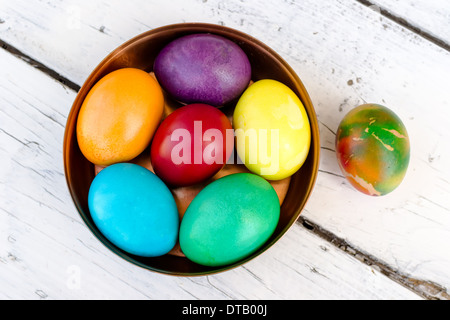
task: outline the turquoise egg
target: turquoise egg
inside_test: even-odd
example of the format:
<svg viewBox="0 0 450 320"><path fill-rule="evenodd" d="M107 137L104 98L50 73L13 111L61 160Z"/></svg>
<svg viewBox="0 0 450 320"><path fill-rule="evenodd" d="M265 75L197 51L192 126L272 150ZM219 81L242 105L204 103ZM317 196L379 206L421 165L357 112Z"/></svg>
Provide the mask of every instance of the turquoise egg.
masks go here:
<svg viewBox="0 0 450 320"><path fill-rule="evenodd" d="M152 172L138 165L121 163L110 166L102 170L95 178L89 190L88 204L93 221L104 236L119 248L131 254L144 257L154 257L161 256L171 251L177 242L179 226L179 217L174 197L166 185Z"/></svg>
<svg viewBox="0 0 450 320"><path fill-rule="evenodd" d="M278 197L272 186L264 179L257 175L246 173L240 173L223 177L211 183L199 193L188 207L181 223L179 237L181 249L188 259L199 264L213 267L222 266L234 263L249 256L266 243L274 232L280 218L280 205Z"/></svg>

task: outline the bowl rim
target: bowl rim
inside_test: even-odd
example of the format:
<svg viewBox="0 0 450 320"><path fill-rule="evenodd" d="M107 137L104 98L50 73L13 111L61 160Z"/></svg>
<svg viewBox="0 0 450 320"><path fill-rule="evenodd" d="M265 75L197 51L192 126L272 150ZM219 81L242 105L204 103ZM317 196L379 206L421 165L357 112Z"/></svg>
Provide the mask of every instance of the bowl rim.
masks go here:
<svg viewBox="0 0 450 320"><path fill-rule="evenodd" d="M310 198L317 180L319 169L321 152L320 151L320 133L317 116L315 109L309 94L300 78L290 65L276 52L264 43L242 31L229 27L217 24L198 22L188 22L164 25L144 32L123 43L108 54L95 68L88 76L78 92L69 112L66 123L63 144L63 156L65 179L73 202L76 208L78 213L88 228L101 243L113 253L128 262L143 269L163 275L182 277L196 277L207 276L221 273L232 270L245 264L256 258L271 248L294 226ZM107 241L103 241L103 237L92 224L85 215L82 209L75 199L75 191L70 182L71 175L68 163L68 155L69 151L68 140L69 135L73 135L73 130L68 130L71 128L70 123L75 123L82 104L87 94L94 84L93 76L98 73L116 56L129 46L151 35L171 30L185 30L189 28L189 33L204 32L207 28L211 34L215 32L213 31L230 33L246 39L250 42L255 44L271 55L289 72L302 96L300 98L305 107L311 126L311 138L315 143L311 144L310 151L315 158L312 165L312 173L302 205L298 207L290 222L280 231L278 235L264 245L249 256L230 265L225 266L206 271L189 273L175 272L164 270L149 266L141 262L136 260L124 253ZM71 121L74 117L75 121Z"/></svg>

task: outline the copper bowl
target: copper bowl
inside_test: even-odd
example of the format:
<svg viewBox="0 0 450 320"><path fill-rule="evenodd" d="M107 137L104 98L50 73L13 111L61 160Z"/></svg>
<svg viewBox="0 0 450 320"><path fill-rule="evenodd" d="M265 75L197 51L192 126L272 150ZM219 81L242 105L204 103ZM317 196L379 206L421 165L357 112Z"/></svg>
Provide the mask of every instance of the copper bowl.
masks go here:
<svg viewBox="0 0 450 320"><path fill-rule="evenodd" d="M143 268L162 274L177 276L204 276L229 270L246 263L264 252L279 240L298 219L314 187L319 167L320 145L319 129L315 110L308 94L303 84L292 68L275 52L264 44L248 35L233 29L217 25L198 23L185 23L166 26L152 30L142 34L127 42L115 50L102 61L92 73L80 90L75 100L67 121L64 140L64 162L67 184L77 210L88 227L97 238L110 250L127 261ZM299 171L289 179L282 201L280 220L275 232L265 245L245 259L231 265L214 268L202 266L191 262L181 254L168 254L164 256L155 258L144 258L131 255L121 250L107 240L97 228L90 215L87 198L90 186L98 169L83 156L78 146L76 134L76 124L79 111L86 96L95 83L109 73L121 68L130 67L138 68L148 72L152 71L154 60L162 48L171 41L181 36L193 33L211 33L223 36L235 42L247 53L253 68L252 80L271 79L277 80L287 85L299 96L305 107L310 120L312 133L312 142L309 155L305 163ZM228 114L234 110L232 106L227 109ZM174 107L169 103L166 108Z"/></svg>

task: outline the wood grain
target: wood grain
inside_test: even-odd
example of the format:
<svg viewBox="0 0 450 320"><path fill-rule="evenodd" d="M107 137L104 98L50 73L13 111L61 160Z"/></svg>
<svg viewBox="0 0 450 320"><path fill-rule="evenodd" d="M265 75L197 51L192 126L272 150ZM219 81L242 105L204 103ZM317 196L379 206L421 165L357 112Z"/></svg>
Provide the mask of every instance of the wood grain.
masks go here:
<svg viewBox="0 0 450 320"><path fill-rule="evenodd" d="M401 23L408 25L422 35L428 35L432 37L435 42L439 45L449 50L450 46L450 10L448 10L448 1L444 0L435 0L431 1L421 0L372 0L367 2L372 5L374 10L385 11L389 15Z"/></svg>
<svg viewBox="0 0 450 320"><path fill-rule="evenodd" d="M447 80L450 69L450 54L438 46L360 3L352 0L296 1L267 2L262 6L259 1L175 0L166 5L161 2L138 0L124 4L120 1L75 1L53 2L17 0L0 5L0 38L74 82L80 85L100 60L121 43L146 30L171 23L197 21L223 24L246 32L263 41L282 55L303 80L313 100L321 124L322 161L315 191L302 216L309 221L384 265L418 283L415 289L433 297L432 286L421 288L422 283L437 284L442 290L435 295L442 298L450 288L450 258L443 245L450 241L449 197L450 185L449 155L449 97ZM406 123L412 142L412 159L408 174L402 186L392 194L382 198L369 198L354 191L342 176L335 160L334 147L334 134L340 121L347 111L364 102L376 102L392 108ZM74 97L74 93L58 84L69 95L56 111L45 109L48 102L62 97L59 93L54 97L44 88L46 96L37 92L30 96L40 96L40 104L20 102L23 92L16 93L16 97L6 94L4 100L14 106L15 112L11 114L1 109L0 136L9 144L0 143L0 151L9 149L12 143L17 150L32 152L29 162L6 157L9 166L0 169L1 188L12 181L4 177L10 168L26 170L27 174L18 181L28 186L30 179L52 182L44 170L51 172L62 136L55 136L56 132L62 132L66 115ZM130 267L118 261L96 243L79 222L66 197L58 201L52 194L63 197L47 186L49 192L31 185L26 197L20 195L22 188L15 185L17 196L1 207L12 217L17 211L14 202L34 204L43 216L50 210L50 215L67 216L76 221L76 238L84 246L95 249L82 268L98 276L102 267L109 275L108 279ZM329 276L340 270L333 278L352 283L350 275L361 281L373 272L346 253L342 255L332 245L330 251L357 271L345 271L328 264L319 267L322 261L312 243L300 256L291 252L282 270L309 263ZM326 295L330 297L390 297L390 286L398 289L394 282L378 283L373 289L378 292L352 291L339 292L339 288L319 277L310 282L306 275L293 272L289 275L300 285L308 284L306 292L296 293L290 297L318 297L322 292L320 286L328 286ZM44 118L59 129L39 129L44 120L30 129L26 126L14 133L3 125L18 126L29 116L22 108L31 108L37 119ZM210 279L194 280L201 285L188 289L189 294L202 296L217 284ZM63 227L53 238L69 247L67 255L81 249L71 242L74 235L63 235ZM299 240L311 235L309 231L297 226L289 235L293 249ZM259 274L252 281L266 283L271 279L280 279L283 272L270 269L275 275ZM251 297L249 281L244 295L239 295L220 287L221 297ZM286 297L281 286L276 290L270 286L260 295ZM247 272L246 266L232 275L221 275L216 279L238 278ZM125 283L135 282L139 277L126 272ZM53 234L42 225L42 230L34 231L27 240L43 232ZM266 269L267 264L254 261L252 267ZM121 267L103 266L110 258ZM17 218L17 232L22 233L22 218ZM173 289L185 286L188 281L167 286ZM87 254L83 251L74 260L83 260ZM84 295L98 296L102 294L95 290ZM1 253L1 257L8 262L8 253ZM450 10L448 4L442 8L444 14ZM35 83L42 84L30 70ZM320 246L330 246L323 238ZM273 262L270 254L262 258ZM66 188L61 179L59 188ZM28 223L30 229L35 223Z"/></svg>

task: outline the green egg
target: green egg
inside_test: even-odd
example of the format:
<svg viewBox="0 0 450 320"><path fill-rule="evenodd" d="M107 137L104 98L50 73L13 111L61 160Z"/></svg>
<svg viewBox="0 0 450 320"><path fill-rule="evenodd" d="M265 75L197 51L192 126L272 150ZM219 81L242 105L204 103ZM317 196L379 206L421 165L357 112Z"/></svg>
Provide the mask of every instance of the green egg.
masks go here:
<svg viewBox="0 0 450 320"><path fill-rule="evenodd" d="M188 208L181 223L179 237L181 249L188 259L196 263L207 266L216 267L232 264L249 256L261 247L272 236L278 223L280 215L280 205L278 197L272 186L264 179L259 176L247 173L239 173L224 177L210 184L197 195Z"/></svg>

